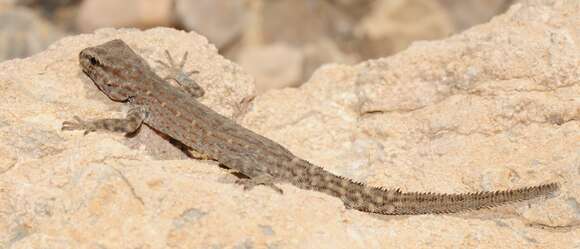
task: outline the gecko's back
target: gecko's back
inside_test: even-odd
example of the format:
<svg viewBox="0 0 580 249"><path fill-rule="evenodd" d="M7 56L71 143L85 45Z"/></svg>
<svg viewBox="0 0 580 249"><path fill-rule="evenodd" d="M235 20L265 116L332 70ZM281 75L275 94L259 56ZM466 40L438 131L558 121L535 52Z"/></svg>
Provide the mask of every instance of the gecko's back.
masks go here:
<svg viewBox="0 0 580 249"><path fill-rule="evenodd" d="M126 101L135 107L146 109L146 117L142 120L146 125L175 139L194 150L218 161L222 164L247 176L267 183L288 182L301 188L319 191L339 198L349 207L368 212L387 214L411 214L450 213L491 207L513 202L527 200L549 194L559 189L558 183L553 183L511 190L457 194L415 193L403 193L397 189L389 190L368 186L343 177L338 176L295 156L289 151L277 143L243 127L207 107L188 95L179 88L171 86L154 73L144 60L134 52L121 40L114 40L104 44L83 50L80 55L80 63L83 70L107 96L116 101Z"/></svg>

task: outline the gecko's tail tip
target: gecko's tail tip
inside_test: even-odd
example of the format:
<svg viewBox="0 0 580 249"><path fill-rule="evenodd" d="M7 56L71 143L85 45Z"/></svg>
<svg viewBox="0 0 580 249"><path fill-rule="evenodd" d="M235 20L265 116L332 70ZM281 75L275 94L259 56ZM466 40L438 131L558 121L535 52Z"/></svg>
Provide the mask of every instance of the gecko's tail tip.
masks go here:
<svg viewBox="0 0 580 249"><path fill-rule="evenodd" d="M541 186L544 187L546 191L545 196L549 198L555 197L559 195L561 190L560 185L558 182L553 182Z"/></svg>
<svg viewBox="0 0 580 249"><path fill-rule="evenodd" d="M559 195L560 184L555 182L515 189L475 192L470 193L454 194L420 193L415 192L409 193L397 192L396 200L389 204L378 210L378 213L403 215L414 214L433 214L456 213L491 208L517 202L525 201L540 198L551 198ZM375 209L370 212L376 212Z"/></svg>

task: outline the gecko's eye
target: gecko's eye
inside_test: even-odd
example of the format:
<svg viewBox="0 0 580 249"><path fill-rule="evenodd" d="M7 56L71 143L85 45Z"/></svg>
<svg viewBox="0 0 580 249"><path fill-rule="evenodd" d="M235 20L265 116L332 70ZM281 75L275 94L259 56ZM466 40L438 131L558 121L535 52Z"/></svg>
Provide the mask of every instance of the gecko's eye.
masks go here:
<svg viewBox="0 0 580 249"><path fill-rule="evenodd" d="M98 64L98 61L93 57L92 56L89 60L89 62L92 63L90 64L94 66Z"/></svg>

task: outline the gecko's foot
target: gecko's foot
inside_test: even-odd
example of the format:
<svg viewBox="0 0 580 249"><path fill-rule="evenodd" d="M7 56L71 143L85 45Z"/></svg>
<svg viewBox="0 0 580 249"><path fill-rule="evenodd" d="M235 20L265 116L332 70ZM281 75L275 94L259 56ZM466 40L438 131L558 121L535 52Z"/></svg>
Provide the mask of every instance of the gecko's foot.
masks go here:
<svg viewBox="0 0 580 249"><path fill-rule="evenodd" d="M191 75L199 73L199 71L195 70L188 71L184 71L184 66L187 60L188 52L184 53L184 54L179 64L176 63L169 52L170 51L164 50L167 58L167 62L156 60L157 63L161 65L163 69L167 71L167 75L163 79L166 81L172 80L174 81L191 95L196 98L203 96L205 92L192 78L191 80Z"/></svg>
<svg viewBox="0 0 580 249"><path fill-rule="evenodd" d="M283 190L275 185L271 179L272 178L266 177L258 177L254 178L241 178L236 180L236 183L242 185L245 191L246 190L247 191L252 189L256 186L259 185L263 185L271 188L280 194L283 194Z"/></svg>
<svg viewBox="0 0 580 249"><path fill-rule="evenodd" d="M78 117L79 116L74 116L75 121L63 121L61 130L84 130L84 135L86 135L91 132L93 132L97 130L95 125L94 125L90 122L85 121Z"/></svg>
<svg viewBox="0 0 580 249"><path fill-rule="evenodd" d="M255 98L257 96L253 95L251 95L243 98L238 104L234 106L234 112L232 117L235 121L239 121L249 110L252 102Z"/></svg>
<svg viewBox="0 0 580 249"><path fill-rule="evenodd" d="M187 151L189 154L189 156L195 159L202 160L212 160L212 159L209 155L201 153L197 151L193 150L189 149L191 150L187 150Z"/></svg>

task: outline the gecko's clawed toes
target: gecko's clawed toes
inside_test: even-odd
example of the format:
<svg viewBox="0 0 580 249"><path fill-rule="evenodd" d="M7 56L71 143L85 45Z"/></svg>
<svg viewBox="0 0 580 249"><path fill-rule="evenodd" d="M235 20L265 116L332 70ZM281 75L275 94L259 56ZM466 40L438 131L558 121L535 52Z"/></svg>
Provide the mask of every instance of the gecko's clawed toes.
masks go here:
<svg viewBox="0 0 580 249"><path fill-rule="evenodd" d="M171 66L170 66L166 63L163 61L159 60L155 60L155 62L159 64L166 69L171 68Z"/></svg>
<svg viewBox="0 0 580 249"><path fill-rule="evenodd" d="M183 55L179 65L179 67L182 71L187 60L188 55L188 51L186 51Z"/></svg>
<svg viewBox="0 0 580 249"><path fill-rule="evenodd" d="M78 122L80 121L76 119L78 118L75 115L75 121L64 121L62 124L61 130L77 130L81 128L82 128L82 122Z"/></svg>
<svg viewBox="0 0 580 249"><path fill-rule="evenodd" d="M95 131L95 128L88 125L90 123L88 123L77 116L74 116L74 121L64 121L62 124L61 130L65 131L66 130L84 130L84 135L86 135L91 132Z"/></svg>
<svg viewBox="0 0 580 249"><path fill-rule="evenodd" d="M168 63L171 67L175 67L175 63L169 51L167 49L165 50L164 51L166 56L169 63Z"/></svg>
<svg viewBox="0 0 580 249"><path fill-rule="evenodd" d="M187 71L189 72L184 72L184 75L187 77L191 76L191 75L200 73L200 71L193 69L195 70Z"/></svg>
<svg viewBox="0 0 580 249"><path fill-rule="evenodd" d="M237 185L238 184L243 186L244 191L248 191L254 188L254 187L258 185L262 185L270 188L274 190L280 194L283 194L283 190L275 185L271 182L263 181L260 179L254 179L240 178L235 181Z"/></svg>
<svg viewBox="0 0 580 249"><path fill-rule="evenodd" d="M235 184L241 185L245 191L250 190L257 184L252 183L251 180L244 178L239 178L235 180ZM234 173L239 173L236 171L231 171Z"/></svg>
<svg viewBox="0 0 580 249"><path fill-rule="evenodd" d="M270 185L265 185L271 188L280 194L283 194L284 193L282 189L278 187L273 184L268 184Z"/></svg>

